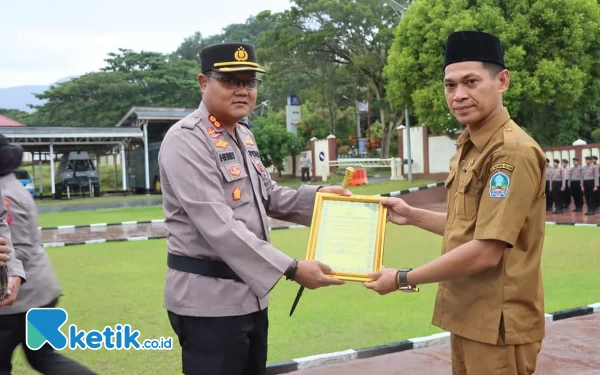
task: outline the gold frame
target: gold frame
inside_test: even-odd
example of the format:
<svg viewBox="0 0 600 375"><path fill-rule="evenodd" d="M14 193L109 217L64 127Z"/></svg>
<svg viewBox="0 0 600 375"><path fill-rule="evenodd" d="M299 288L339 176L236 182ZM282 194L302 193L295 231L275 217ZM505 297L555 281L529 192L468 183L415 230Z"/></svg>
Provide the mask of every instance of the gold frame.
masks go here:
<svg viewBox="0 0 600 375"><path fill-rule="evenodd" d="M311 224L306 256L306 260L314 260L316 253L316 247L320 223L321 224L323 203L325 200L358 202L367 203L379 203L379 210L376 224L377 228L373 267L372 272L380 271L382 267L385 234L387 219L387 207L380 204L381 197L377 196L358 195L344 196L336 194L317 192L314 205L314 211ZM364 282L371 281L367 273L336 272L332 277L342 280ZM335 270L335 264L327 264L331 267Z"/></svg>

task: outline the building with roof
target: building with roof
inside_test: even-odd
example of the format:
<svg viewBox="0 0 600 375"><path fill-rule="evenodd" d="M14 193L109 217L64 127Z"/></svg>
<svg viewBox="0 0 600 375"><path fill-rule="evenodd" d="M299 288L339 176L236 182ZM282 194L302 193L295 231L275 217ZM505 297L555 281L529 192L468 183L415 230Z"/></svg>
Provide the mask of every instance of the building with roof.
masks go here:
<svg viewBox="0 0 600 375"><path fill-rule="evenodd" d="M19 127L24 126L23 124L17 121L5 116L1 114L0 115L0 126L3 127Z"/></svg>

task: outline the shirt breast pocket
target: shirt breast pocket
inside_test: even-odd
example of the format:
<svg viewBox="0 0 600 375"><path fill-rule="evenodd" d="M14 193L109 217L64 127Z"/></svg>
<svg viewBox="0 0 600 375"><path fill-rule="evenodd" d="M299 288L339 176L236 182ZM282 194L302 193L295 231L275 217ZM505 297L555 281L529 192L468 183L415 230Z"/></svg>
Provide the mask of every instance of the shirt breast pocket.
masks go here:
<svg viewBox="0 0 600 375"><path fill-rule="evenodd" d="M461 170L458 177L458 185L456 210L457 218L465 220L471 220L475 218L478 211L481 194L482 184L474 173L472 169L465 170Z"/></svg>
<svg viewBox="0 0 600 375"><path fill-rule="evenodd" d="M228 205L233 209L240 207L249 202L252 196L252 189L248 187L248 176L244 168L239 163L235 162L220 165L219 167L224 178L224 182L223 186L224 192L224 197Z"/></svg>

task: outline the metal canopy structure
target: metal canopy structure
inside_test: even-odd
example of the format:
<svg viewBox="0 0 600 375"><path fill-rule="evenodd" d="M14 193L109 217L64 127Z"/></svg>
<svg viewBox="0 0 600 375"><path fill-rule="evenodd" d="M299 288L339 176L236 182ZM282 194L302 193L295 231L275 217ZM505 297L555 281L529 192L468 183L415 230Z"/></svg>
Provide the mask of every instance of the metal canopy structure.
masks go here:
<svg viewBox="0 0 600 375"><path fill-rule="evenodd" d="M75 151L87 151L99 155L109 153L119 147L122 167L123 191L127 190L127 172L125 152L125 147L137 141L143 143L144 153L145 190L148 194L150 187L149 158L148 149L148 143L162 141L165 132L175 123L193 112L197 108L145 107L133 106L114 127L40 127L18 126L0 126L0 133L6 136L11 143L21 144L25 152L39 153L41 162L41 154L49 153L52 195L55 194L54 155Z"/></svg>
<svg viewBox="0 0 600 375"><path fill-rule="evenodd" d="M121 129L131 128L140 129L143 135L142 138L144 150L145 182L145 188L148 193L150 189L149 147L149 143L157 142L161 142L164 137L164 135L173 124L190 114L197 109L195 108L152 107L132 107L115 126Z"/></svg>
<svg viewBox="0 0 600 375"><path fill-rule="evenodd" d="M54 155L79 150L92 151L99 154L108 152L120 145L120 150L123 173L123 190L126 190L125 143L132 139L143 137L143 132L133 129L99 128L49 127L33 127L22 126L18 127L1 127L0 132L9 139L11 143L21 144L25 152L38 153L49 153L52 195L55 193Z"/></svg>

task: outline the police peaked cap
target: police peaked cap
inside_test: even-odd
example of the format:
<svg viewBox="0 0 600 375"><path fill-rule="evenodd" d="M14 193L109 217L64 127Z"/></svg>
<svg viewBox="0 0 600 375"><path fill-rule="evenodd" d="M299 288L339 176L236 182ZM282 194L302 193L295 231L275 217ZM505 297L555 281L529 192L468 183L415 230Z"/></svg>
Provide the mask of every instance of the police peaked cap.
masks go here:
<svg viewBox="0 0 600 375"><path fill-rule="evenodd" d="M593 160L598 160L598 156L594 155L591 157Z"/></svg>
<svg viewBox="0 0 600 375"><path fill-rule="evenodd" d="M20 145L14 144L10 144L8 140L4 135L0 134L0 176L4 176L10 173L20 166L23 156L24 150Z"/></svg>
<svg viewBox="0 0 600 375"><path fill-rule="evenodd" d="M446 41L444 63L443 68L451 64L468 61L477 61L497 64L503 68L505 68L503 53L503 49L500 40L495 36L487 33L476 31L459 31L450 35Z"/></svg>
<svg viewBox="0 0 600 375"><path fill-rule="evenodd" d="M566 159L562 159L562 162L567 163L568 163L568 160Z"/></svg>
<svg viewBox="0 0 600 375"><path fill-rule="evenodd" d="M576 157L575 157L571 160L576 161L580 161L580 159Z"/></svg>
<svg viewBox="0 0 600 375"><path fill-rule="evenodd" d="M559 159L554 159L553 162L558 163L560 162Z"/></svg>
<svg viewBox="0 0 600 375"><path fill-rule="evenodd" d="M592 157L591 156L587 156L586 155L585 160L592 160Z"/></svg>
<svg viewBox="0 0 600 375"><path fill-rule="evenodd" d="M200 51L201 69L202 73L212 70L219 72L232 72L253 71L261 73L267 73L259 65L257 61L256 51L253 45L245 43L218 43L206 47Z"/></svg>

